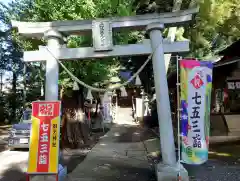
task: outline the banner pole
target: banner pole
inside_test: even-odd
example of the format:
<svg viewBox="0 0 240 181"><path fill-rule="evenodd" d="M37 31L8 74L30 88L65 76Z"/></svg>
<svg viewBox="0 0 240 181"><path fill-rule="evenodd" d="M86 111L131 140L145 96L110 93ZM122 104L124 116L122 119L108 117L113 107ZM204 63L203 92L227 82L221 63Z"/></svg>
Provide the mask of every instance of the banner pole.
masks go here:
<svg viewBox="0 0 240 181"><path fill-rule="evenodd" d="M26 181L30 181L30 177L28 173L26 173Z"/></svg>
<svg viewBox="0 0 240 181"><path fill-rule="evenodd" d="M180 97L179 93L180 89L179 90L180 85L179 78L179 62L182 58L178 56L176 58L177 63L176 61L177 77L177 81L176 85L177 91L177 125L178 123L177 127L178 126L177 130L178 132L177 137L178 135L178 165L179 169L178 178L179 181L181 180L181 176L180 173L181 167L180 163L181 159L180 141L181 141L180 136L181 136L180 133Z"/></svg>

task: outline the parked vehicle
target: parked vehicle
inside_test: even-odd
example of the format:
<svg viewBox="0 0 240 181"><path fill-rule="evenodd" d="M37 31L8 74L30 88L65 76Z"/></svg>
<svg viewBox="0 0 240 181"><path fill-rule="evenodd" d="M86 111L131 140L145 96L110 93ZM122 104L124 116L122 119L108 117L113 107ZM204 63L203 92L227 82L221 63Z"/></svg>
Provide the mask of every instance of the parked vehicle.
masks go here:
<svg viewBox="0 0 240 181"><path fill-rule="evenodd" d="M8 145L11 150L18 148L29 148L29 144L31 125L31 119L32 111L31 109L27 109L24 111L19 123L18 124L14 124L10 130L9 133L8 141Z"/></svg>

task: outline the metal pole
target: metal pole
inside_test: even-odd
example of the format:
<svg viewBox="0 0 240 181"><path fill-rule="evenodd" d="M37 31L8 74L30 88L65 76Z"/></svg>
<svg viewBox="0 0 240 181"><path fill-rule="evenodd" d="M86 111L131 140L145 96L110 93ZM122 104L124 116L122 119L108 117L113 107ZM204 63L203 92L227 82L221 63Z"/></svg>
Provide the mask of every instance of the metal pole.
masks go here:
<svg viewBox="0 0 240 181"><path fill-rule="evenodd" d="M58 100L58 88L59 70L59 66L57 60L48 52L49 56L49 57L46 61L46 71L45 90L45 100L52 101ZM54 30L50 30L45 33L45 37L47 41L47 46L48 50L49 51L53 53L54 50L56 54L60 54L59 49L61 46L61 42L63 42L63 40L62 35L58 32Z"/></svg>
<svg viewBox="0 0 240 181"><path fill-rule="evenodd" d="M177 119L178 129L177 127L178 131L178 157L179 171L178 175L180 179L181 178L181 174L180 172L181 166L180 168L181 164L180 166L181 158L180 142L181 141L180 128L180 97L179 93L180 89L179 90L180 85L179 78L179 62L181 58L178 55L176 58L177 63L176 61L177 71L177 81L176 85L177 89Z"/></svg>
<svg viewBox="0 0 240 181"><path fill-rule="evenodd" d="M145 109L144 99L145 91L144 93L144 89L142 86L141 93L142 104L141 109L142 109L141 112L141 121L143 121Z"/></svg>
<svg viewBox="0 0 240 181"><path fill-rule="evenodd" d="M161 31L164 29L164 24L155 23L147 26L147 31L149 32L152 49L154 51L152 59L154 75L155 86L156 96L157 108L159 123L160 138L162 158L164 164L171 165L176 165L176 158L174 140L172 122L170 106L168 87L164 58L163 43L163 39Z"/></svg>
<svg viewBox="0 0 240 181"><path fill-rule="evenodd" d="M40 81L41 85L41 97L44 97L45 95L45 85L44 87L45 79L47 78L43 77L42 79L42 76ZM45 71L45 66L43 62L40 62L40 70L39 74L41 74L41 71Z"/></svg>
<svg viewBox="0 0 240 181"><path fill-rule="evenodd" d="M115 119L116 122L118 118L118 95L116 91L116 106L115 104L116 108Z"/></svg>
<svg viewBox="0 0 240 181"><path fill-rule="evenodd" d="M25 110L26 106L25 108L26 104L25 106L26 102L26 88L27 86L26 85L27 67L26 63L24 63L23 74L23 110Z"/></svg>
<svg viewBox="0 0 240 181"><path fill-rule="evenodd" d="M0 90L1 92L0 92L2 95L2 90L3 82L3 74L0 69Z"/></svg>

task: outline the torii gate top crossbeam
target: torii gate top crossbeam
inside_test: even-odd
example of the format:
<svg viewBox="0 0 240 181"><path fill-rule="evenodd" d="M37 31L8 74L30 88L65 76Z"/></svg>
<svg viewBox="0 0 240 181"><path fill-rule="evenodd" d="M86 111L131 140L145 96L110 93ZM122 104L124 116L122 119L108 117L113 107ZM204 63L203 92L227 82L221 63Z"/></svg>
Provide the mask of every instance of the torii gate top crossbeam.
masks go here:
<svg viewBox="0 0 240 181"><path fill-rule="evenodd" d="M180 25L186 22L191 21L193 14L198 13L198 8L192 8L194 9L182 10L182 11L166 13L141 15L126 17L119 17L113 18L103 19L103 21L108 21L112 22L112 29L121 29L126 28L131 29L144 30L148 24L154 23L158 23L165 24L165 26ZM92 20L75 20L73 21L64 21L42 22L24 22L12 21L12 27L18 28L19 33L26 36L35 37L43 37L45 32L50 29L54 29L65 34L79 34L93 31L92 30Z"/></svg>

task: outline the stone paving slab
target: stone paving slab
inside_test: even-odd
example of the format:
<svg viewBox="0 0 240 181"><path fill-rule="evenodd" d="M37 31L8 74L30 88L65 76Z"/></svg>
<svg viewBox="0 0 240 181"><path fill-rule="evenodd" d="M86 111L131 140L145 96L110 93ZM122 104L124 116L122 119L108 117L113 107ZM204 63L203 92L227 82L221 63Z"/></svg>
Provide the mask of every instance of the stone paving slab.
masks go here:
<svg viewBox="0 0 240 181"><path fill-rule="evenodd" d="M149 132L152 131L145 129L144 131L134 126L129 126L123 125L121 126L114 126L100 141L91 151L86 158L69 176L69 181L121 181L133 181L137 180L141 181L156 180L154 173L151 167L152 161L160 161L155 159L155 157L159 157L160 149L160 142L159 138L156 138L156 135L152 136ZM231 146L221 145L217 144L215 150L215 144L210 145L209 161L202 165L196 166L188 165L184 165L188 170L191 181L215 181L217 180L222 181L227 180L236 181L240 179L239 172L240 160L237 151L240 147L238 142ZM223 137L217 137L211 137L214 143L219 143L238 139L238 137L221 136ZM154 156L153 160L149 160L149 155ZM143 136L143 132L147 132L148 136ZM234 148L235 151L234 157L232 152ZM223 150L223 146L227 148ZM216 156L211 155L216 154Z"/></svg>
<svg viewBox="0 0 240 181"><path fill-rule="evenodd" d="M85 160L72 171L69 175L69 181L75 181L79 180L84 181L92 181L90 180L99 181L149 181L155 179L154 174L154 169L153 171L149 162L148 162L146 149L141 139L141 129L134 126L118 125L112 126L112 128L88 154Z"/></svg>

